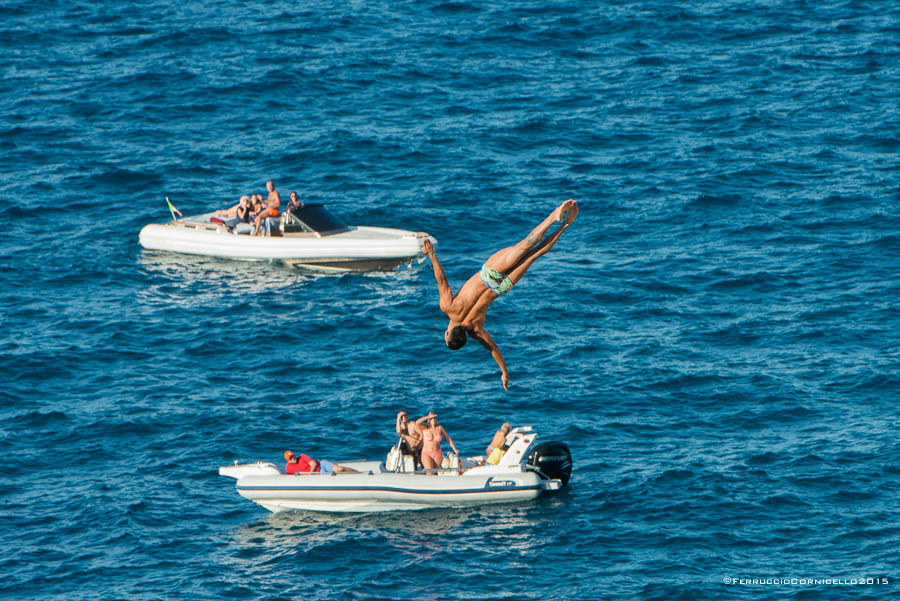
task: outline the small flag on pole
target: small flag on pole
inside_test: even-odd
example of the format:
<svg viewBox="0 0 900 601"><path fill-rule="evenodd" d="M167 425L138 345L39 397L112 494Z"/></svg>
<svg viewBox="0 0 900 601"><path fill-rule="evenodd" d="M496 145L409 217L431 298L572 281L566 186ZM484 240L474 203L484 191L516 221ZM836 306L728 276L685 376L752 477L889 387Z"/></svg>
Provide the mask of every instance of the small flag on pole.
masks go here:
<svg viewBox="0 0 900 601"><path fill-rule="evenodd" d="M171 211L173 221L175 221L175 213L176 213L180 216L178 217L183 217L182 213L172 204L167 196L166 195L166 199L170 213Z"/></svg>

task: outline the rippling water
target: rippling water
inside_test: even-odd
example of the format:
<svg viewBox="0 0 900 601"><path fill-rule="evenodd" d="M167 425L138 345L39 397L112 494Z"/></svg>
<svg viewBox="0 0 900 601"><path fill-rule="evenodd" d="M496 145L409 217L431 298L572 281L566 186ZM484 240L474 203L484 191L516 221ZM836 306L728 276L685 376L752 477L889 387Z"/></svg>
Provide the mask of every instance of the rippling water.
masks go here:
<svg viewBox="0 0 900 601"><path fill-rule="evenodd" d="M900 10L877 1L635 2L200 3L0 2L0 378L0 447L6 467L0 479L0 597L12 599L619 599L887 599L896 584L850 584L852 578L900 578L900 448L897 441L900 148ZM389 274L314 276L283 267L145 252L137 245L140 226L168 219L164 195L188 214L225 206L271 179L311 201L326 202L348 222L430 231L453 285L458 287L491 252L522 237L561 201L573 196L583 208L576 224L510 295L493 304L487 324L511 366L511 392L503 393L495 364L482 349L445 350L435 284L427 263ZM298 512L273 515L239 497L215 469L234 460L278 460L286 447L330 458L380 457L391 444L394 414L402 406L419 415L434 407L463 453L479 453L500 421L526 423L571 445L576 466L569 491L530 504L347 517ZM740 579L845 579L841 584L745 584Z"/></svg>

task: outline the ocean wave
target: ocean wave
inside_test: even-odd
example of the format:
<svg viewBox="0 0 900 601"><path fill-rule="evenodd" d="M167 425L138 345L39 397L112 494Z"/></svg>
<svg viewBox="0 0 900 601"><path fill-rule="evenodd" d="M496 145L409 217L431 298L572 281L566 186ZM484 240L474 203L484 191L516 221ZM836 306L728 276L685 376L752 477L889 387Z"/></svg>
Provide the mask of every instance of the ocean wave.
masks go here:
<svg viewBox="0 0 900 601"><path fill-rule="evenodd" d="M19 599L162 598L420 598L424 581L434 596L476 598L700 598L718 594L707 581L710 548L726 559L720 569L736 576L829 574L888 569L898 533L890 502L900 473L891 431L896 367L897 174L891 10L876 18L866 3L772 5L625 3L597 9L553 2L486 5L442 0L392 5L186 3L70 6L43 1L0 6L0 60L8 84L0 94L0 377L0 444L8 464L0 496L5 518L2 596ZM428 262L389 274L313 275L270 262L252 263L141 250L137 235L144 223L169 221L165 195L187 214L222 207L267 181L328 205L352 223L428 231L439 239L438 253L454 292L493 253L524 238L561 200L574 195L582 207L577 222L508 294L493 304L486 325L511 370L510 392L502 390L498 365L478 343L448 351L434 275ZM281 465L285 448L329 459L382 458L396 441L393 419L401 406L418 417L434 407L463 455L479 454L503 421L534 425L542 438L569 444L575 469L569 490L529 503L358 516L295 512L274 515L240 497L218 466L260 459ZM829 590L837 598L874 598L882 589ZM582 575L567 581L547 565Z"/></svg>

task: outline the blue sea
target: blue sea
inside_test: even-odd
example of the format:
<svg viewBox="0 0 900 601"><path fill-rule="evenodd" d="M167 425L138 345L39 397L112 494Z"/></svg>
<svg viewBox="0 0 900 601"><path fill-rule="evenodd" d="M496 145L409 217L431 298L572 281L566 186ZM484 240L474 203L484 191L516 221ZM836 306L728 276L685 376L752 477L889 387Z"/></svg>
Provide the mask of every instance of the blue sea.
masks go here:
<svg viewBox="0 0 900 601"><path fill-rule="evenodd" d="M594 600L885 599L896 595L900 569L900 354L900 6L876 0L520 1L283 2L78 2L5 0L0 9L0 597L12 600ZM580 203L579 219L511 292L492 305L486 325L510 364L510 392L503 392L498 368L479 344L448 351L434 278L428 261L387 273L316 275L275 263L241 262L146 251L137 242L142 225L170 220L165 197L187 215L228 207L269 180L309 202L323 202L348 223L427 231L439 240L438 253L455 291L494 251L517 242L567 197ZM368 515L272 514L242 498L216 468L236 461L277 461L286 448L331 460L383 457L393 443L395 414L402 407L416 417L434 409L463 455L480 454L501 422L533 425L544 439L568 442L576 465L567 491L529 503Z"/></svg>

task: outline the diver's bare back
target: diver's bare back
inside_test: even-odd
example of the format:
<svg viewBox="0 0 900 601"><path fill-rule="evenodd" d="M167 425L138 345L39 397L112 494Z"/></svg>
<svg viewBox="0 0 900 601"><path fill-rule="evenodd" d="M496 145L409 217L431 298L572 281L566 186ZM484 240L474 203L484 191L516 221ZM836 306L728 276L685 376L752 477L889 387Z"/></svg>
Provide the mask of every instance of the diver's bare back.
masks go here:
<svg viewBox="0 0 900 601"><path fill-rule="evenodd" d="M492 292L481 280L480 275L477 273L470 277L454 297L449 311L444 311L450 318L458 320L460 324L468 329L483 327L486 317L487 310L493 301L500 297Z"/></svg>

